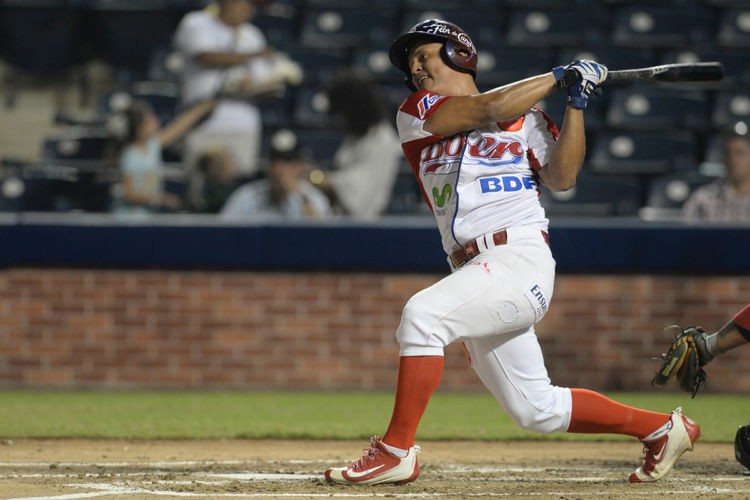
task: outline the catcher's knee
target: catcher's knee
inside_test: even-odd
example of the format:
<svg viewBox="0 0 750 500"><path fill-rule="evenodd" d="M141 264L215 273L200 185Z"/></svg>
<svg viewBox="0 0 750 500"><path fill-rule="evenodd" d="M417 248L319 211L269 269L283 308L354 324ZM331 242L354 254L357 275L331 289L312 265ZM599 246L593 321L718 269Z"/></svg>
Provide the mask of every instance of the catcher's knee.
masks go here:
<svg viewBox="0 0 750 500"><path fill-rule="evenodd" d="M531 398L518 393L518 399L506 409L513 421L520 427L526 430L545 434L555 432L567 431L570 419L571 398L569 389L549 385L548 390L531 394Z"/></svg>
<svg viewBox="0 0 750 500"><path fill-rule="evenodd" d="M417 294L408 301L403 310L400 324L396 333L397 340L400 344L400 356L423 356L442 355L447 342L439 332L435 320L423 295Z"/></svg>

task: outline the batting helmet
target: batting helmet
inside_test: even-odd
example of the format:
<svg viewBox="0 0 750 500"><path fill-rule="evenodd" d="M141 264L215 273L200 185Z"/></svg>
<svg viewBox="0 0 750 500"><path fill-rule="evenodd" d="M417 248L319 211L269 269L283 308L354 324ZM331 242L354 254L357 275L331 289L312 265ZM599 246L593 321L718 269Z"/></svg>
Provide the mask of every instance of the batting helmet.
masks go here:
<svg viewBox="0 0 750 500"><path fill-rule="evenodd" d="M735 437L735 457L739 463L750 469L750 423L749 425L741 426L738 430Z"/></svg>
<svg viewBox="0 0 750 500"><path fill-rule="evenodd" d="M408 53L416 41L421 40L443 42L443 48L441 54L446 62L456 70L469 73L476 79L477 51L471 39L462 28L452 23L443 20L431 19L417 24L407 33L401 35L392 42L389 52L389 56L391 63L405 74L405 84L413 91L417 90L411 80L411 75L408 58ZM462 54L459 48L465 51L466 55Z"/></svg>

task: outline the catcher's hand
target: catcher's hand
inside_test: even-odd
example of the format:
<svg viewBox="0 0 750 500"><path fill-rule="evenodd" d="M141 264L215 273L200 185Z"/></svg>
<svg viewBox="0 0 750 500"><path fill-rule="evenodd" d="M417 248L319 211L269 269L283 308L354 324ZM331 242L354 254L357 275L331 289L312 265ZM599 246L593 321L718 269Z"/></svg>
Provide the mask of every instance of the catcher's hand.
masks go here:
<svg viewBox="0 0 750 500"><path fill-rule="evenodd" d="M706 374L702 367L712 359L706 348L705 338L708 336L701 326L691 326L684 330L675 324L667 328L676 331L668 352L655 359L660 359L662 363L652 380L652 385L663 386L674 376L675 376L681 388L695 397L700 388L706 385Z"/></svg>

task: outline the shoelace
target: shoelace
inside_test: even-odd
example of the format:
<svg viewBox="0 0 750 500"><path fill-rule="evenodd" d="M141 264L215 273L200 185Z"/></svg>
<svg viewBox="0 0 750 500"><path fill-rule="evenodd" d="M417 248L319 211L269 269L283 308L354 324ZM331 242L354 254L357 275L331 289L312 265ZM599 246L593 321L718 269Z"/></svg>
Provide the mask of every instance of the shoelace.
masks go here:
<svg viewBox="0 0 750 500"><path fill-rule="evenodd" d="M370 438L370 444L368 448L363 448L362 457L355 462L352 466L352 468L357 469L364 468L368 464L375 460L380 452L380 449L376 445L379 439L377 435Z"/></svg>
<svg viewBox="0 0 750 500"><path fill-rule="evenodd" d="M656 463L655 457L656 453L661 450L661 446L657 449L652 451L650 444L644 444L643 450L644 454L644 463L642 468L645 472L649 473L655 469ZM666 445L666 441L661 443L662 447ZM657 445L660 443L653 443L652 447Z"/></svg>

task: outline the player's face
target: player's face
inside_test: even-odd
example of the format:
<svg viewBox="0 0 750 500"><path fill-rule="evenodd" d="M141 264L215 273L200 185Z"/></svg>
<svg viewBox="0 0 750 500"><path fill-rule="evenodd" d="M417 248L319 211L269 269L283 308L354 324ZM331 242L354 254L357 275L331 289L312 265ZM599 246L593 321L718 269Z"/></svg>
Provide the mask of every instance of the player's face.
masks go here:
<svg viewBox="0 0 750 500"><path fill-rule="evenodd" d="M251 20L255 13L255 0L226 0L221 5L221 17L225 22L231 26L239 26Z"/></svg>
<svg viewBox="0 0 750 500"><path fill-rule="evenodd" d="M442 43L423 43L412 48L409 53L409 66L413 84L419 90L426 90L443 95L453 95L452 88L454 87L456 76L462 74L452 68L446 64L441 55Z"/></svg>
<svg viewBox="0 0 750 500"><path fill-rule="evenodd" d="M747 182L750 178L750 138L733 138L728 140L725 146L725 161L727 169L728 178L734 182Z"/></svg>

